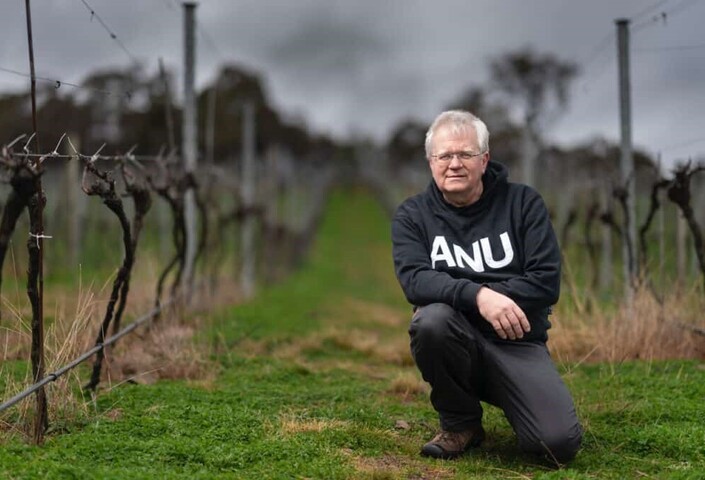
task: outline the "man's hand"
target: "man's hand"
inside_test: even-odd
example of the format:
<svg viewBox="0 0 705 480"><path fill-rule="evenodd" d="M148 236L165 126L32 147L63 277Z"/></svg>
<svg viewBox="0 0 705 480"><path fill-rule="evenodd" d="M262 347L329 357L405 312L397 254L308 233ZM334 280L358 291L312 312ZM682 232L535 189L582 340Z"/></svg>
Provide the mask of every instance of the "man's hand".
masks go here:
<svg viewBox="0 0 705 480"><path fill-rule="evenodd" d="M519 306L510 298L489 288L483 286L478 292L476 299L479 311L483 318L491 324L500 338L513 340L522 338L525 332L530 332L530 325L525 314Z"/></svg>

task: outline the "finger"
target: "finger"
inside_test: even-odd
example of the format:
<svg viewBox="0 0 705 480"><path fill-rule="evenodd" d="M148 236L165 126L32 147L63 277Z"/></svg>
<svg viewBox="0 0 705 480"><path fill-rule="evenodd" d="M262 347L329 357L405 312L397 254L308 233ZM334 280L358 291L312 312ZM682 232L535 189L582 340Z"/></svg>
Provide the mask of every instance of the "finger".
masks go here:
<svg viewBox="0 0 705 480"><path fill-rule="evenodd" d="M515 316L511 319L511 324L516 338L519 339L523 338L524 334L524 331L521 324L520 319Z"/></svg>
<svg viewBox="0 0 705 480"><path fill-rule="evenodd" d="M515 304L512 310L512 314L516 315L517 321L524 332L531 332L531 325L528 318L526 318L526 314L523 312L525 311L518 307L520 306Z"/></svg>
<svg viewBox="0 0 705 480"><path fill-rule="evenodd" d="M498 336L502 339L507 339L507 336L504 330L499 321L496 321L492 324L494 329Z"/></svg>
<svg viewBox="0 0 705 480"><path fill-rule="evenodd" d="M521 329L522 328L524 332L528 332L527 333L531 331L531 327L529 322L525 315L520 318Z"/></svg>
<svg viewBox="0 0 705 480"><path fill-rule="evenodd" d="M507 315L514 337L513 339L517 338L522 339L524 332L522 326L518 317L512 312Z"/></svg>
<svg viewBox="0 0 705 480"><path fill-rule="evenodd" d="M500 317L500 322L503 330L508 338L512 340L516 339L516 335L513 327L508 315Z"/></svg>
<svg viewBox="0 0 705 480"><path fill-rule="evenodd" d="M529 321L522 309L517 306L516 306L513 311L517 317L521 327L524 332L530 332L531 328Z"/></svg>

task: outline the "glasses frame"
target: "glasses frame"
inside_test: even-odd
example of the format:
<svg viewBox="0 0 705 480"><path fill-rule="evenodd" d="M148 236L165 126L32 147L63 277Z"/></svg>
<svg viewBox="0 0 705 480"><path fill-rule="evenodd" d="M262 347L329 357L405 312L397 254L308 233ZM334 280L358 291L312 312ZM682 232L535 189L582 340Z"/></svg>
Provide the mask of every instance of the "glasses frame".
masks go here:
<svg viewBox="0 0 705 480"><path fill-rule="evenodd" d="M461 162L468 161L475 157L483 155L488 152L486 150L478 153L473 153L469 151L448 152L440 154L431 155L431 159L432 158L439 162L443 164L449 164L454 158L458 158Z"/></svg>

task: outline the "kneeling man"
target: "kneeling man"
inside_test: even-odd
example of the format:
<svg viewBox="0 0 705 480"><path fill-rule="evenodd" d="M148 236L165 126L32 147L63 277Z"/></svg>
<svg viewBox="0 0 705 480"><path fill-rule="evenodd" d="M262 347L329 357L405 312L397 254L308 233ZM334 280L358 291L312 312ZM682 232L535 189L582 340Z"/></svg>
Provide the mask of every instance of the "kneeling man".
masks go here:
<svg viewBox="0 0 705 480"><path fill-rule="evenodd" d="M425 191L406 200L397 210L392 225L393 253L396 274L406 297L415 308L409 331L412 355L423 377L431 386L431 403L439 415L441 432L421 448L422 455L439 458L452 458L481 443L484 438L481 400L497 406L503 410L516 435L522 450L544 456L559 465L573 459L581 444L582 432L570 394L558 373L546 347L549 310L559 297L560 271L560 254L556 238L543 200L535 190L527 186L508 182L506 167L490 160L488 129L480 119L465 111L447 111L437 117L426 134L425 150L433 179Z"/></svg>

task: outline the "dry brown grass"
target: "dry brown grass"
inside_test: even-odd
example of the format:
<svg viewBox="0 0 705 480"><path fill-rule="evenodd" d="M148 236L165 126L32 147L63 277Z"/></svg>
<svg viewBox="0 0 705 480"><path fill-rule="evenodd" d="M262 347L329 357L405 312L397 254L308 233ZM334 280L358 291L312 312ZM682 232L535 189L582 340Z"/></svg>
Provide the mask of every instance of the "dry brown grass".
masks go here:
<svg viewBox="0 0 705 480"><path fill-rule="evenodd" d="M342 351L352 351L361 353L370 358L371 361L387 365L404 366L414 365L409 352L408 341L405 335L387 336L382 335L373 329L342 329L337 326L324 331L274 346L271 352L276 358L291 359L302 358L305 353L323 349L327 343ZM243 342L240 347L255 355L269 350L267 346L261 342Z"/></svg>
<svg viewBox="0 0 705 480"><path fill-rule="evenodd" d="M87 350L90 345L87 334L96 306L93 294L79 286L78 295L73 297L73 305L69 309L66 301L56 302L53 322L49 324L45 330L45 373L50 373L62 367ZM48 406L49 419L83 418L89 414L89 406L80 395L76 393L75 385L81 381L77 373L74 369L47 386ZM4 319L6 325L0 333L4 347L2 354L2 360L28 359L31 340L30 319L24 316L19 308L7 308L13 314L11 319ZM0 418L4 433L29 435L34 417L34 400L26 400L15 406L16 412L5 411ZM29 367L24 378L19 380L11 374L0 371L0 375L5 376L5 387L2 398L8 398L25 389L32 381L31 371Z"/></svg>
<svg viewBox="0 0 705 480"><path fill-rule="evenodd" d="M192 380L207 388L218 373L218 368L209 361L210 346L195 341L195 333L207 322L203 316L192 315L186 320L173 311L163 314L158 323L150 328L145 325L121 339L115 348L107 352L101 386L112 388L127 381L145 383L165 378ZM113 280L112 276L99 286L91 285L84 287L79 279L78 289L61 287L45 290L45 333L45 374L56 371L93 347L98 330L104 316ZM31 341L31 310L26 299L19 294L11 294L12 302L3 296L3 318L0 324L0 365L9 360L29 360ZM75 369L46 386L50 424L57 420L67 421L80 419L91 414L91 402L78 393L89 378ZM149 266L151 260L145 260L147 267L138 270L132 280L127 308L122 323L123 327L153 308L157 269ZM33 396L0 414L0 429L5 434L20 433L24 435L30 431L35 408ZM193 297L193 312L237 300L237 289L224 280L218 289L204 288ZM0 367L0 376L4 384L2 399L8 399L33 383L29 365L26 373L21 379ZM83 364L93 363L93 357Z"/></svg>
<svg viewBox="0 0 705 480"><path fill-rule="evenodd" d="M212 348L204 341L196 340L196 333L206 327L209 321L207 317L197 312L206 312L220 305L227 305L239 301L241 297L239 290L231 279L222 278L218 283L218 288L213 288L209 285L196 291L192 298L188 309L191 313L187 318L182 315L184 305L165 309L157 320L120 340L116 348L112 349L106 357L104 378L110 389L125 382L152 383L161 379L183 379L198 383L202 387L209 388L219 372L219 366L208 359ZM155 279L150 275L136 278L143 283L136 287L132 286L130 292L130 305L132 311L145 313L153 308ZM139 288L146 284L149 288Z"/></svg>
<svg viewBox="0 0 705 480"><path fill-rule="evenodd" d="M419 394L429 394L430 388L428 384L422 380L416 370L400 372L396 377L392 379L388 392L400 396L403 401L406 401Z"/></svg>
<svg viewBox="0 0 705 480"><path fill-rule="evenodd" d="M162 323L140 335L136 335L123 341L106 359L105 379L107 386L127 381L139 383L152 383L161 379L183 379L200 382L205 386L209 385L219 372L218 368L209 361L209 346L194 341L194 335L198 328L192 325Z"/></svg>
<svg viewBox="0 0 705 480"><path fill-rule="evenodd" d="M356 316L365 319L371 323L389 327L405 327L409 320L410 314L404 314L397 309L381 304L350 297L342 302L344 308Z"/></svg>
<svg viewBox="0 0 705 480"><path fill-rule="evenodd" d="M316 372L341 369L367 376L371 378L388 380L392 374L389 368L400 367L409 367L414 365L410 354L407 335L397 327L403 316L399 312L379 304L348 299L344 303L344 310L356 318L364 318L360 323L364 326L337 325L308 335L285 340L257 340L246 338L239 341L236 348L239 355L250 358L266 355L293 363L306 370ZM327 355L319 359L311 358L313 354L323 351L330 351L331 348L344 352L355 352L361 354L369 360L363 361L341 358L332 358ZM376 314L367 314L364 309L369 306ZM340 324L339 319L331 319L327 324ZM379 328L380 324L384 324L384 328ZM403 392L395 392L401 396ZM390 325L396 327L389 329Z"/></svg>
<svg viewBox="0 0 705 480"><path fill-rule="evenodd" d="M285 413L279 416L279 423L277 432L281 434L288 435L304 432L321 432L327 430L343 428L347 428L350 424L350 422L334 419L308 418L304 416L297 415L293 413Z"/></svg>
<svg viewBox="0 0 705 480"><path fill-rule="evenodd" d="M688 326L704 329L705 325L701 313L705 307L702 294L697 290L667 294L660 303L648 289L642 288L636 292L632 307L623 306L613 311L594 303L582 305L570 310L560 308L551 319L554 327L550 332L550 345L552 353L560 360L568 362L597 361L618 362L637 359L648 360L683 358L705 358L705 336L694 333Z"/></svg>

